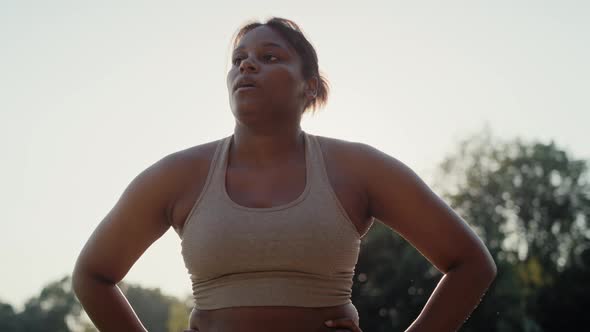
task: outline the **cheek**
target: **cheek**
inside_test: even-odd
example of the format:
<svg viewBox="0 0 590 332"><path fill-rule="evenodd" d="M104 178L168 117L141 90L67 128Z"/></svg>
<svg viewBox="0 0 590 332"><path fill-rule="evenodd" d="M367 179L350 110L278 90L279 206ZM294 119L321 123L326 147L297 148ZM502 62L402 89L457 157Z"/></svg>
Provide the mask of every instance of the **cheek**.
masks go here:
<svg viewBox="0 0 590 332"><path fill-rule="evenodd" d="M231 71L228 73L226 77L226 86L229 92L231 90L233 79L234 76Z"/></svg>
<svg viewBox="0 0 590 332"><path fill-rule="evenodd" d="M270 86L276 94L281 96L281 98L289 98L296 97L300 96L303 90L302 78L296 73L291 70L287 69L283 69L277 70L273 73L273 82Z"/></svg>
<svg viewBox="0 0 590 332"><path fill-rule="evenodd" d="M238 71L237 68L236 68L232 66L232 67L228 72L226 76L226 84L228 91L231 91L234 82L237 75L238 75Z"/></svg>

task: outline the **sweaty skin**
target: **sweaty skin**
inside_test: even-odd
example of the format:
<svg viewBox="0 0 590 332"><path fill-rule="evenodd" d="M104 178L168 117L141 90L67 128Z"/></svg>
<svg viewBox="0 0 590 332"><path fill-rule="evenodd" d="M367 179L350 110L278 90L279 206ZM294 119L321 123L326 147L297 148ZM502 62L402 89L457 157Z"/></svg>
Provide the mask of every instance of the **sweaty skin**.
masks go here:
<svg viewBox="0 0 590 332"><path fill-rule="evenodd" d="M273 325L289 323L280 329L286 331L335 331L322 323L326 320L347 317L351 318L358 324L359 318L355 307L351 303L346 305L324 308L270 307L227 308L214 310L193 310L190 322L191 329L202 331L234 331L239 328L239 331L265 331L268 326L268 331L273 331ZM228 167L228 177L227 189L232 199L241 205L259 208L262 201L266 207L284 204L296 198L303 189L300 179L305 179L304 160L300 162L277 168L270 174L261 172L249 174L243 170L233 173L231 163ZM366 199L362 192L360 184L355 182L349 168L342 165L352 165L347 160L353 159L354 144L318 136L321 145L330 181L340 201L361 235L367 232L372 218L368 217ZM193 169L199 169L203 171L193 178L187 178L186 183L192 183L193 187L177 202L174 215L175 227L180 227L188 214L203 185L217 142L199 147L194 147L193 151L195 163ZM256 194L255 190L239 186L241 177L249 178L254 177L261 188L283 188L268 195ZM296 179L290 186L288 179ZM275 173L281 175L275 177ZM279 181L287 184L282 185Z"/></svg>
<svg viewBox="0 0 590 332"><path fill-rule="evenodd" d="M410 242L443 273L453 271L456 276L447 279L436 295L461 291L464 284L476 274L481 277L469 296L455 304L461 309L449 315L446 311L458 309L449 307L439 300L435 303L430 302L424 313L436 319L416 321L408 331L427 331L441 328L450 330L464 321L458 312L470 312L479 301L482 289L487 288L495 273L495 267L487 249L461 218L439 199L412 170L399 161L367 145L319 137L329 179L339 200L360 234L365 234L375 217L399 233ZM234 134L235 150L230 152L226 180L227 191L233 200L242 206L269 207L284 204L296 198L303 190L305 175L304 153L299 139L302 102L317 85L317 81L302 79L300 59L284 40L270 28L262 26L247 33L237 46L232 57L233 65L227 76L230 105L236 121ZM234 331L255 332L276 331L279 326L281 331L333 331L338 327L358 332L358 314L351 304L332 308L262 307L230 308L215 310L194 310L191 316L191 327L205 331ZM253 79L256 87L235 91L234 84L244 78ZM323 321L338 318L348 318L346 322L336 320L338 325L327 328ZM194 193L184 206L186 212L196 197ZM247 188L240 183L257 183Z"/></svg>
<svg viewBox="0 0 590 332"><path fill-rule="evenodd" d="M297 54L284 39L269 27L258 27L247 33L236 47L232 55L232 67L227 76L228 92L232 111L236 119L235 140L235 150L230 153L227 174L227 191L232 200L243 206L268 207L280 205L294 200L302 191L305 184L305 159L300 134L301 109L306 98L306 89L315 88L314 81L306 83L301 74L301 62ZM358 314L353 304L324 308L272 307L253 307L227 308L215 310L192 310L190 327L202 331L262 331L266 329L273 331L280 325L282 331L334 331L323 324L326 320L350 316L358 325ZM359 201L361 188L348 188L345 194L348 208L354 214L355 226L364 232L368 227L371 219L367 213L367 205ZM254 87L236 90L236 84L243 80L254 83ZM192 199L199 190L196 190L184 206L187 213ZM259 183L257 188L245 188L242 183ZM213 151L209 149L209 155L205 160L210 160ZM259 189L274 188L271 192Z"/></svg>
<svg viewBox="0 0 590 332"><path fill-rule="evenodd" d="M447 205L409 168L398 160L366 144L343 141L316 135L320 144L330 184L343 208L360 234L366 234L374 217L398 233L419 251L444 275L418 317L405 332L430 331L456 331L475 308L496 274L496 267L489 253L481 241L462 219ZM245 34L234 51L232 67L227 76L229 103L235 119L234 144L229 152L226 179L226 191L233 201L246 207L271 207L288 203L300 195L305 185L305 157L300 125L302 113L315 95L319 80L314 77L303 79L301 59L280 35L267 26L260 26ZM100 331L146 331L117 286L144 251L171 227L181 229L205 182L213 155L219 141L213 141L168 155L139 174L128 186L117 203L95 230L79 255L73 275L73 288L84 309ZM345 331L360 332L357 312L352 304L342 306L317 308L283 307L237 307L212 310L193 310L190 319L190 327L201 332L290 332ZM235 89L238 83L245 80L252 84L247 88ZM324 324L325 320L334 320L335 324L329 327Z"/></svg>

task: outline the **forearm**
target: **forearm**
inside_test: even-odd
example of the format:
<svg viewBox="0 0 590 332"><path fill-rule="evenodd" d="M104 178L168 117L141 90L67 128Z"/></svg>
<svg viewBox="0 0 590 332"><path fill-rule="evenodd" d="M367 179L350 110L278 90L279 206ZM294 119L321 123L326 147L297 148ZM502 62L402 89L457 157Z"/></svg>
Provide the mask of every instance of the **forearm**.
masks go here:
<svg viewBox="0 0 590 332"><path fill-rule="evenodd" d="M104 281L88 276L74 276L74 291L84 309L96 327L101 331L132 331L143 332L147 331L138 318L129 303L116 284Z"/></svg>
<svg viewBox="0 0 590 332"><path fill-rule="evenodd" d="M445 274L438 284L428 300L425 306L417 318L408 328L405 332L422 332L439 331L443 332L457 331L477 306L483 296L495 277L495 271L488 267L482 266L481 263L465 263L454 268Z"/></svg>

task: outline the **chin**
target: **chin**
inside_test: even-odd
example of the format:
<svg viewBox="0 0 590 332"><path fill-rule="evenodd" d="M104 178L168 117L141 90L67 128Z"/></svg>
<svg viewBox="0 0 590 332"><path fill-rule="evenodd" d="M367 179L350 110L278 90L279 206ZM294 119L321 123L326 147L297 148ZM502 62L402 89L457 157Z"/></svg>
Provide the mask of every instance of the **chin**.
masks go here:
<svg viewBox="0 0 590 332"><path fill-rule="evenodd" d="M254 105L234 105L232 108L232 112L234 116L236 118L241 120L259 116L264 113L264 111L260 106Z"/></svg>
<svg viewBox="0 0 590 332"><path fill-rule="evenodd" d="M259 113L264 112L264 110L268 108L268 106L255 100L243 98L244 99L234 100L230 102L230 106L232 110L232 113L236 114L244 114Z"/></svg>

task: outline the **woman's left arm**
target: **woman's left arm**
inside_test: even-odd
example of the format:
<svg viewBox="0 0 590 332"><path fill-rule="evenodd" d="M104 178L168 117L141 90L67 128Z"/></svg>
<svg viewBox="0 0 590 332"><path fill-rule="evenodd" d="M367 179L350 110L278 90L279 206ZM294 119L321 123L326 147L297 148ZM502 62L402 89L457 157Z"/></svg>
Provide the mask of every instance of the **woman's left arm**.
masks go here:
<svg viewBox="0 0 590 332"><path fill-rule="evenodd" d="M400 161L376 149L364 144L359 145L356 169L366 185L370 214L397 232L412 245L444 275L431 295L422 311L406 332L446 331L455 331L459 329L479 303L484 294L496 276L496 266L489 252L483 243L462 218L458 215L440 198L407 166Z"/></svg>

